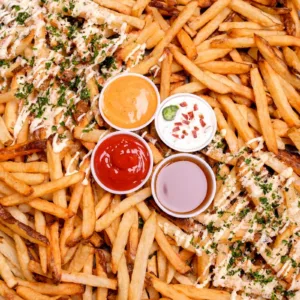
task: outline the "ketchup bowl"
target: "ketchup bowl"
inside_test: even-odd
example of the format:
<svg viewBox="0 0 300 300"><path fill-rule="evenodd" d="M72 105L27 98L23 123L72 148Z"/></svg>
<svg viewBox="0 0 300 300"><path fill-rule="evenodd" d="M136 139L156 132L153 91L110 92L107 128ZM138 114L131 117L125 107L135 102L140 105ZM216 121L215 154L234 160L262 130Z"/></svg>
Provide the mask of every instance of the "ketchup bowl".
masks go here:
<svg viewBox="0 0 300 300"><path fill-rule="evenodd" d="M179 218L187 218L196 216L207 209L210 205L216 193L216 182L214 173L210 166L203 159L198 156L190 154L175 154L161 161L155 169L151 182L152 195L157 205L167 214Z"/></svg>
<svg viewBox="0 0 300 300"><path fill-rule="evenodd" d="M93 152L91 160L91 171L94 178L99 185L105 190L114 194L126 194L134 192L142 187L148 180L152 172L153 166L153 158L152 153L147 143L138 135L134 133L125 131L117 131L106 136L98 142Z"/></svg>

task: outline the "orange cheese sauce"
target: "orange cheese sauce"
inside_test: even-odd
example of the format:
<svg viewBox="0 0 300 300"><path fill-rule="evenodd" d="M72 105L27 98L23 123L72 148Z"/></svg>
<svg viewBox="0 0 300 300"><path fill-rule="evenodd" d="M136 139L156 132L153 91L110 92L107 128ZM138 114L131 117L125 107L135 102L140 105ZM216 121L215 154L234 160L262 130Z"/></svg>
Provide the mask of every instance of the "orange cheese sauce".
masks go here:
<svg viewBox="0 0 300 300"><path fill-rule="evenodd" d="M127 129L133 129L144 125L153 117L157 109L158 101L155 90L151 85L151 84L142 78L128 75L118 78L110 83L104 91L102 102L102 110L106 118L115 126Z"/></svg>

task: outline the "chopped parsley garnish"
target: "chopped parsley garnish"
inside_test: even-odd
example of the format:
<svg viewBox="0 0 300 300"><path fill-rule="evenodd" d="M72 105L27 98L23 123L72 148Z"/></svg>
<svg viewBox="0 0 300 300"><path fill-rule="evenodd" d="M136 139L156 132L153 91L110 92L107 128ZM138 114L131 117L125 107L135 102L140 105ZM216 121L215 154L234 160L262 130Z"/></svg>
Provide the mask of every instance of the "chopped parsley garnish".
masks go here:
<svg viewBox="0 0 300 300"><path fill-rule="evenodd" d="M47 70L49 70L51 66L52 62L48 62L44 64L46 65L45 66Z"/></svg>
<svg viewBox="0 0 300 300"><path fill-rule="evenodd" d="M18 88L17 92L15 94L16 97L20 99L27 99L27 98L32 91L33 91L33 84L26 83L20 88Z"/></svg>
<svg viewBox="0 0 300 300"><path fill-rule="evenodd" d="M21 12L19 13L18 14L18 15L16 19L17 23L21 25L24 25L25 22L30 16L31 15L26 12Z"/></svg>
<svg viewBox="0 0 300 300"><path fill-rule="evenodd" d="M87 88L83 88L85 89L82 89L80 93L80 97L82 100L86 100L90 99L90 92Z"/></svg>

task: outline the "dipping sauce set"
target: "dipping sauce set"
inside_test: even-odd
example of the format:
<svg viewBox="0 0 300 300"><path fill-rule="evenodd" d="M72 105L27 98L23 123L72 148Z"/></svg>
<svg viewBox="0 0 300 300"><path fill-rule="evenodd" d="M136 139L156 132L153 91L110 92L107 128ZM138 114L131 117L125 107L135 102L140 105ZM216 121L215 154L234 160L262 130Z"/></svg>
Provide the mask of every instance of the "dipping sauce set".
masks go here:
<svg viewBox="0 0 300 300"><path fill-rule="evenodd" d="M100 140L93 151L91 167L93 176L98 184L104 189L115 194L129 194L141 188L149 179L152 173L151 185L153 198L157 204L163 211L172 216L181 218L192 217L204 211L211 203L215 194L216 188L215 176L209 165L198 156L187 153L201 150L209 144L215 135L217 125L215 115L209 104L201 98L192 94L178 94L171 96L160 103L160 96L156 86L151 80L142 75L130 73L124 73L110 79L105 85L100 95L99 102L99 107L101 115L110 126L118 131L109 134ZM146 141L141 137L133 132L142 129L151 123L154 119L157 133L163 142L169 147L179 152L186 152L169 156L158 164L153 173L153 159L151 150Z"/></svg>

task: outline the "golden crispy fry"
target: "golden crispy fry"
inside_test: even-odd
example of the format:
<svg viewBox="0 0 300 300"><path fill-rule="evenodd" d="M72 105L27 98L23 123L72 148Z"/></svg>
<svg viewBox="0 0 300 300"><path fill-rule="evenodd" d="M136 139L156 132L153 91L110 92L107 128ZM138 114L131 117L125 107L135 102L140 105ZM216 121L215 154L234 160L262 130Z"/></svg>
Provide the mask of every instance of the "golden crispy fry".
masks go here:
<svg viewBox="0 0 300 300"><path fill-rule="evenodd" d="M46 183L33 187L33 192L30 196L26 197L16 194L10 195L12 196L3 197L0 202L4 205L6 206L10 206L14 205L28 202L36 198L41 197L45 195L62 189L72 185L80 181L82 181L85 175L83 172L78 172L78 173L61 178L51 182Z"/></svg>
<svg viewBox="0 0 300 300"><path fill-rule="evenodd" d="M135 259L133 271L131 280L129 288L129 299L140 299L141 297L143 287L144 283L144 279L146 274L146 270L148 257L154 238L156 229L156 215L154 211L145 223L137 251L137 254Z"/></svg>
<svg viewBox="0 0 300 300"><path fill-rule="evenodd" d="M258 116L260 123L261 129L268 148L273 153L277 154L278 152L277 144L274 130L273 129L268 109L268 105L263 85L262 79L260 76L258 69L251 69L251 82L254 90L255 96L255 100L257 108Z"/></svg>
<svg viewBox="0 0 300 300"><path fill-rule="evenodd" d="M222 94L228 93L230 92L230 88L221 83L220 83L204 73L191 61L185 56L180 53L179 51L174 48L171 48L171 52L173 53L174 57L177 61L180 64L189 72L199 80L199 81L212 90Z"/></svg>
<svg viewBox="0 0 300 300"><path fill-rule="evenodd" d="M89 183L85 188L82 199L83 213L82 232L82 236L84 239L88 239L93 233L95 228L96 219L94 201L94 197L92 191L91 185Z"/></svg>
<svg viewBox="0 0 300 300"><path fill-rule="evenodd" d="M195 45L193 41L187 33L182 29L178 32L177 37L188 58L192 60L197 56L197 50Z"/></svg>
<svg viewBox="0 0 300 300"><path fill-rule="evenodd" d="M123 213L125 212L140 202L145 200L146 199L151 195L151 191L150 188L144 188L144 189L137 192L131 196L124 200L112 211L108 212L99 219L97 220L96 225L96 231L101 231L106 228L118 217Z"/></svg>
<svg viewBox="0 0 300 300"><path fill-rule="evenodd" d="M290 127L295 126L300 126L300 121L298 115L294 112L289 103L281 86L278 76L266 61L261 61L259 64L261 72L270 92L275 103L280 113L285 121Z"/></svg>
<svg viewBox="0 0 300 300"><path fill-rule="evenodd" d="M35 243L39 245L44 246L48 245L49 242L47 238L43 235L42 235L35 231L30 227L22 223L17 220L7 211L0 204L0 222L2 223L10 229L15 233L33 243Z"/></svg>
<svg viewBox="0 0 300 300"><path fill-rule="evenodd" d="M173 57L169 50L167 49L165 52L166 57L164 59L162 63L161 72L160 92L161 100L162 101L169 96L170 92L170 84L172 71L171 69L173 58Z"/></svg>
<svg viewBox="0 0 300 300"><path fill-rule="evenodd" d="M251 67L250 65L241 63L231 62L212 61L210 62L202 63L197 65L202 69L204 69L214 73L223 74L240 74L247 73L250 71Z"/></svg>

